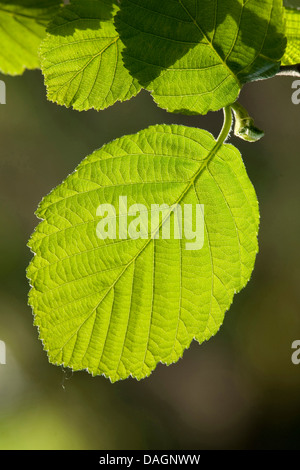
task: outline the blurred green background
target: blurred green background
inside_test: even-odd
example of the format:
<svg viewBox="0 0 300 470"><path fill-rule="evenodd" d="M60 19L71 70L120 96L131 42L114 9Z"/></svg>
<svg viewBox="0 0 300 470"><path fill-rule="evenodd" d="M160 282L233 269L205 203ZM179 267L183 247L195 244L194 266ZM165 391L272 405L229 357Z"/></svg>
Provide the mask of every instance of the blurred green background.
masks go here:
<svg viewBox="0 0 300 470"><path fill-rule="evenodd" d="M157 108L150 95L144 92L134 99L99 113L92 111L80 113L47 102L41 73L36 71L17 78L1 77L7 85L7 105L0 105L0 238L0 339L7 344L7 365L0 365L0 449L251 449L300 448L300 367L291 363L291 343L300 337L300 252L299 248L300 158L300 106L291 104L292 77L279 77L246 85L241 95L241 101L256 119L257 125L265 129L266 135L259 143L251 144L232 138L231 142L240 148L250 177L257 191L261 209L260 250L251 282L235 299L217 336L201 346L194 342L178 363L169 367L160 364L150 378L138 382L133 379L113 384L103 377L92 378L86 372L74 373L49 364L33 324L32 311L27 305L28 284L24 273L32 255L25 244L38 221L33 214L41 198L64 179L84 157L110 140L157 123L176 123L202 127L217 135L222 123L222 112L190 117L169 114Z"/></svg>

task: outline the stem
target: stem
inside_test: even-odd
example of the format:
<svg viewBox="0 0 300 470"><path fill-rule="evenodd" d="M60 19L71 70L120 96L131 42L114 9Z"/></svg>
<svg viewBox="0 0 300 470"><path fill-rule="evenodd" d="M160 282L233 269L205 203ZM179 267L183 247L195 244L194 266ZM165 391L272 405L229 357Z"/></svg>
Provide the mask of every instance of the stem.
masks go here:
<svg viewBox="0 0 300 470"><path fill-rule="evenodd" d="M232 109L231 106L226 106L228 107L223 108L224 118L223 126L219 135L217 141L218 148L224 143L229 136L231 129L233 121L232 113Z"/></svg>
<svg viewBox="0 0 300 470"><path fill-rule="evenodd" d="M223 125L220 133L217 139L216 143L208 155L203 161L203 164L193 177L192 183L194 184L204 169L216 154L220 148L229 136L233 122L233 118L231 106L226 106L228 107L223 108L224 118Z"/></svg>

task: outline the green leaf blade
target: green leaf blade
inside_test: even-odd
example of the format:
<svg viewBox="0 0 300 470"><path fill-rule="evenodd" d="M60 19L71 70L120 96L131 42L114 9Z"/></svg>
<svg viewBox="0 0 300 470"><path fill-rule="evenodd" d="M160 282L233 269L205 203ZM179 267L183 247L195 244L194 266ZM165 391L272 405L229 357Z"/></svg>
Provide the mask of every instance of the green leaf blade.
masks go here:
<svg viewBox="0 0 300 470"><path fill-rule="evenodd" d="M257 251L257 235L259 220L257 200L238 151L230 145L224 144L206 166L207 159L215 146L215 140L208 132L197 129L166 125L152 127L135 135L123 137L105 146L84 160L72 175L42 201L37 215L44 220L40 223L29 244L35 255L27 272L32 288L29 301L34 311L36 324L50 361L55 364L63 364L76 370L86 369L94 375L103 374L114 381L132 376L139 379L149 375L159 362L170 364L178 360L194 338L203 343L218 331L235 293L245 286L251 275ZM186 240L156 238L115 240L100 240L96 234L97 222L96 210L99 204L110 203L118 207L119 196L127 196L129 205L142 202L150 210L151 204L204 204L206 226L204 247L199 250L186 250Z"/></svg>
<svg viewBox="0 0 300 470"><path fill-rule="evenodd" d="M113 104L117 101L124 101L136 95L141 89L137 81L133 79L124 67L121 56L123 48L113 23L113 17L119 9L116 3L109 0L88 0L84 2L76 0L62 9L49 28L49 32L41 47L42 69L45 79L48 99L61 105L70 106L79 111L86 110L93 108L97 110L103 109Z"/></svg>
<svg viewBox="0 0 300 470"><path fill-rule="evenodd" d="M285 11L286 23L286 27L287 45L285 53L282 59L282 65L286 66L291 65L300 64L300 10L286 8Z"/></svg>
<svg viewBox="0 0 300 470"><path fill-rule="evenodd" d="M209 111L215 111L230 104L236 100L242 85L249 81L271 77L277 73L285 46L282 2L278 0L223 0L222 2L206 0L189 0L167 1L151 0L146 3L142 0L123 0L121 9L116 18L116 25L125 46L124 53L124 63L134 77L146 88L152 92L154 99L158 105L172 112L200 113L205 114Z"/></svg>
<svg viewBox="0 0 300 470"><path fill-rule="evenodd" d="M37 3L30 0L25 0L21 3L8 0L0 2L0 41L1 45L0 58L0 71L5 74L14 75L19 75L23 73L25 69L35 69L40 67L40 63L38 55L38 51L40 44L46 33L46 26L58 11L61 4L60 0L42 0Z"/></svg>

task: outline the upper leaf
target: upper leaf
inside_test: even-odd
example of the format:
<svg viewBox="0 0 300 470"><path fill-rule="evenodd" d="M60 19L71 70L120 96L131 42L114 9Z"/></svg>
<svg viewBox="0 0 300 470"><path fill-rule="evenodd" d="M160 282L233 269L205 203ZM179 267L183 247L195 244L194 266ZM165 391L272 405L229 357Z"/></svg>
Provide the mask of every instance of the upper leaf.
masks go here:
<svg viewBox="0 0 300 470"><path fill-rule="evenodd" d="M239 152L232 146L227 144L217 147L214 138L206 131L174 125L160 125L116 140L86 158L70 176L41 202L37 214L43 220L38 226L29 244L35 255L28 269L28 275L32 288L29 301L35 313L35 322L51 362L71 367L75 370L87 369L92 375L103 374L113 381L131 376L140 379L150 374L159 361L169 364L178 360L194 338L201 343L217 332L235 294L247 283L252 271L257 251L257 235L259 219L256 195L247 175ZM126 217L124 207L119 208L119 196L126 197L128 207L136 203L142 204L152 213L152 204L185 205L204 204L204 244L202 249L192 251L186 248L186 239L156 237L158 226L144 239L98 239L96 231L100 218L96 211L100 204L114 204L118 223ZM175 220L172 211L168 219Z"/></svg>
<svg viewBox="0 0 300 470"><path fill-rule="evenodd" d="M125 46L124 54L124 63L131 73L145 87L153 92L153 96L158 105L174 112L200 113L204 114L211 110L217 110L235 101L243 84L253 80L270 77L277 73L285 47L282 0L146 0L122 0L122 7L116 18L116 25Z"/></svg>
<svg viewBox="0 0 300 470"><path fill-rule="evenodd" d="M284 56L282 60L282 65L294 65L300 63L300 10L290 9L287 8L285 11L286 21L286 27L287 45L286 50Z"/></svg>
<svg viewBox="0 0 300 470"><path fill-rule="evenodd" d="M0 3L0 71L5 74L16 75L22 74L26 68L31 69L39 68L40 64L38 53L39 46L46 33L46 27L49 22L57 12L60 6L60 0L39 0L38 2L31 0L1 0Z"/></svg>
<svg viewBox="0 0 300 470"><path fill-rule="evenodd" d="M60 11L48 29L49 33L41 45L42 70L44 75L49 99L61 105L70 106L77 110L86 110L92 108L99 110L114 104L118 100L123 101L137 94L141 88L136 79L133 79L123 64L121 55L123 47L113 23L113 17L119 9L118 5L113 0L75 0Z"/></svg>

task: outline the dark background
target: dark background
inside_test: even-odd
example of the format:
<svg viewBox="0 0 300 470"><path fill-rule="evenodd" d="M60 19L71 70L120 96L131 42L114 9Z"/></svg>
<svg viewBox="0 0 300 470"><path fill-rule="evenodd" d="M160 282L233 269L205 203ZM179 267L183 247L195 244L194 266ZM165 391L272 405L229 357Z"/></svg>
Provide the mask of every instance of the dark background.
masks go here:
<svg viewBox="0 0 300 470"><path fill-rule="evenodd" d="M84 157L110 140L157 123L177 123L202 127L218 135L222 122L222 112L210 113L206 116L187 117L169 114L157 108L150 95L144 92L134 99L99 113L92 111L80 113L47 102L41 73L25 72L22 78L1 77L7 85L7 105L0 105L0 337L7 344L7 365L0 365L0 449L251 449L300 448L300 367L291 363L292 342L300 338L300 252L299 248L300 156L300 106L291 104L292 77L279 77L246 85L240 99L267 134L259 143L251 144L232 138L231 142L239 147L260 202L261 224L259 237L260 249L254 273L249 284L235 299L217 336L201 346L194 342L178 363L169 367L160 364L150 378L138 382L132 379L113 384L103 377L92 378L86 372L74 373L49 364L38 338L31 311L27 304L28 284L24 273L32 255L25 244L38 221L33 214L41 198L64 179Z"/></svg>

